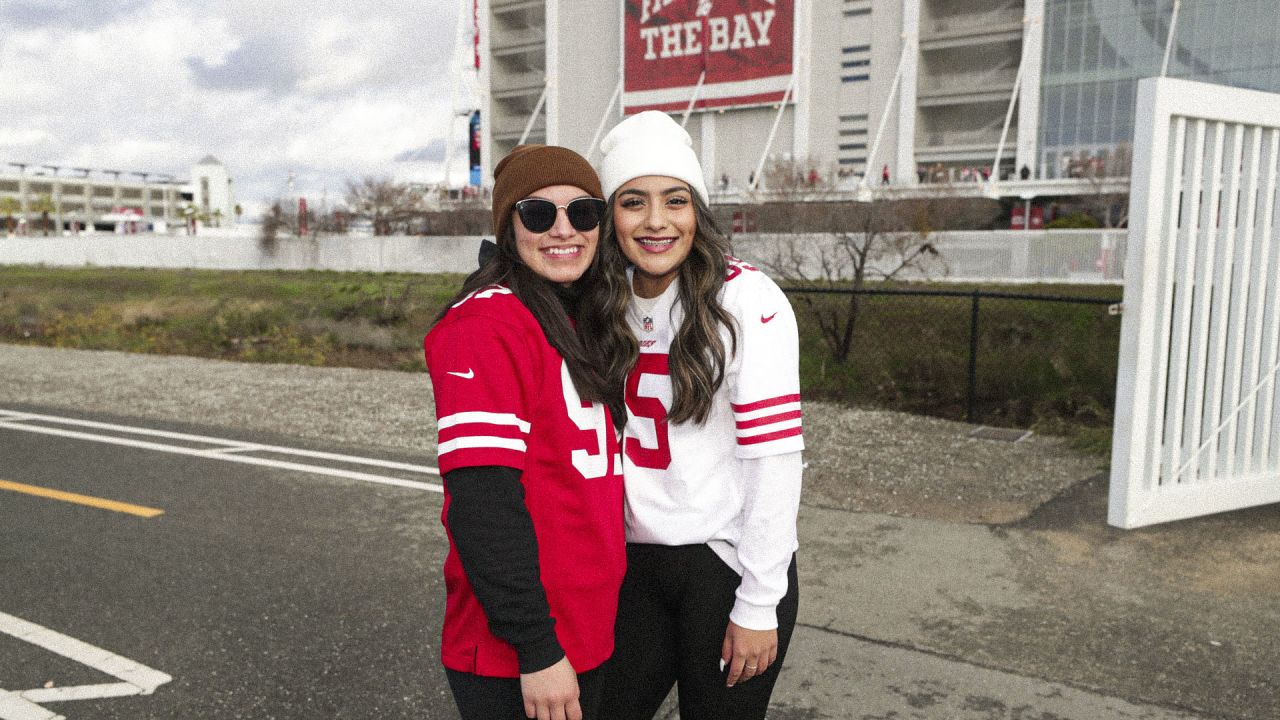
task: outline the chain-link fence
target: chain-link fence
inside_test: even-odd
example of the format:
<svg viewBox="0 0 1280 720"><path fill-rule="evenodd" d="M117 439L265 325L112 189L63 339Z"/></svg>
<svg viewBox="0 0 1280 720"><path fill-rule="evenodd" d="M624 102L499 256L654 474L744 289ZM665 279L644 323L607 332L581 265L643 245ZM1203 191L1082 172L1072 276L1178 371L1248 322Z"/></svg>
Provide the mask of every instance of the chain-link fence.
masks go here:
<svg viewBox="0 0 1280 720"><path fill-rule="evenodd" d="M787 288L801 328L803 386L807 397L842 401L992 425L1024 427L1047 424L1096 425L1109 424L1113 407L1120 324L1119 299L1089 296L1090 288L1060 288L1062 294L1023 294L981 290L871 289ZM836 357L845 333L850 331L847 357ZM846 323L851 312L857 312L851 330Z"/></svg>

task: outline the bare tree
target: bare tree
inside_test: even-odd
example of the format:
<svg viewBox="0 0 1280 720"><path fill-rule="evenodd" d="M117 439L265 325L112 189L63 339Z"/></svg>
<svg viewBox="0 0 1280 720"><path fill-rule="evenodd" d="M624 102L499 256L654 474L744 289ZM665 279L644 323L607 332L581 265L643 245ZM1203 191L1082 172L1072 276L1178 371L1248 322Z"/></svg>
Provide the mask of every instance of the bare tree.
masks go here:
<svg viewBox="0 0 1280 720"><path fill-rule="evenodd" d="M296 214L287 213L284 208L289 204L277 199L263 215L260 224L260 243L268 252L273 254L277 248L278 236L282 232L288 235L296 234Z"/></svg>
<svg viewBox="0 0 1280 720"><path fill-rule="evenodd" d="M365 218L371 221L375 235L390 235L396 227L404 228L421 213L421 197L418 191L408 185L395 182L388 178L367 176L358 181L348 181L346 200L354 215Z"/></svg>
<svg viewBox="0 0 1280 720"><path fill-rule="evenodd" d="M5 217L6 232L10 234L14 234L15 224L15 214L21 211L22 205L17 199L10 197L2 197L0 200L0 214Z"/></svg>
<svg viewBox="0 0 1280 720"><path fill-rule="evenodd" d="M1127 184L1123 189L1117 189L1117 181L1130 175L1132 163L1132 151L1129 143L1120 143L1106 156L1090 158L1084 165L1080 173L1093 191L1082 200L1089 213L1100 220L1105 228L1127 227L1129 195Z"/></svg>
<svg viewBox="0 0 1280 720"><path fill-rule="evenodd" d="M31 211L40 212L42 232L44 236L48 236L50 228L50 213L55 212L55 204L52 198L49 194L39 194L31 204Z"/></svg>
<svg viewBox="0 0 1280 720"><path fill-rule="evenodd" d="M833 214L832 220L845 229L829 235L829 243L822 244L793 239L781 241L765 265L784 281L847 291L847 300L839 303L825 302L811 294L800 294L800 302L817 323L833 360L839 363L846 362L852 349L854 336L863 307L862 291L869 280L890 280L912 271L921 277L938 271L941 259L931 239L932 229L927 206L920 203L877 199L863 203L826 204L821 210Z"/></svg>

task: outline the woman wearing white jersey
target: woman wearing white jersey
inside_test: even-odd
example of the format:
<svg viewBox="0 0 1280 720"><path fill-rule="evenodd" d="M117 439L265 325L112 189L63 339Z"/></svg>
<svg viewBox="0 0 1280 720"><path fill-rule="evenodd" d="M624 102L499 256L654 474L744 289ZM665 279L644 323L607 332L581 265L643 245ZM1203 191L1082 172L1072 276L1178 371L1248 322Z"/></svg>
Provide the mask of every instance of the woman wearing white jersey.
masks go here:
<svg viewBox="0 0 1280 720"><path fill-rule="evenodd" d="M763 718L797 617L798 595L794 555L802 463L797 331L792 309L779 287L755 268L727 256L728 244L711 217L703 174L687 133L663 113L650 111L625 119L603 140L602 185L608 201L600 246L608 280L598 284L595 308L631 330L618 347L607 347L608 377L627 376L624 457L628 567L620 599L613 658L607 669L602 717L651 718L675 684L683 720Z"/></svg>

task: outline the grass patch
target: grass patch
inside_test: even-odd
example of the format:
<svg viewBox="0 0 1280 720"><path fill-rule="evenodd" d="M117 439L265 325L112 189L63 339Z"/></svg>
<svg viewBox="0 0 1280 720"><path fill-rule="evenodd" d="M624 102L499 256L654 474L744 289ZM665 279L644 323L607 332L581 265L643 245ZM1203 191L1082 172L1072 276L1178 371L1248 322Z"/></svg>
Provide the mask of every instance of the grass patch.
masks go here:
<svg viewBox="0 0 1280 720"><path fill-rule="evenodd" d="M421 370L421 336L438 310L459 288L461 276L303 271L255 272L134 269L0 267L0 341L77 348L187 355L245 361Z"/></svg>
<svg viewBox="0 0 1280 720"><path fill-rule="evenodd" d="M243 361L424 371L420 341L435 315L461 285L461 275L303 271L217 271L85 268L0 267L0 342L196 356ZM984 298L980 306L976 389L978 421L1070 436L1079 448L1105 456L1109 448L1120 322L1102 306ZM879 407L962 420L966 411L970 305L969 298L866 296L852 351L847 363L833 363L813 318L812 309L845 302L842 295L791 295L801 330L801 383L806 397L859 406ZM1118 297L1117 287L1046 286L983 287L987 290L1085 297ZM970 286L944 285L948 290L968 290Z"/></svg>

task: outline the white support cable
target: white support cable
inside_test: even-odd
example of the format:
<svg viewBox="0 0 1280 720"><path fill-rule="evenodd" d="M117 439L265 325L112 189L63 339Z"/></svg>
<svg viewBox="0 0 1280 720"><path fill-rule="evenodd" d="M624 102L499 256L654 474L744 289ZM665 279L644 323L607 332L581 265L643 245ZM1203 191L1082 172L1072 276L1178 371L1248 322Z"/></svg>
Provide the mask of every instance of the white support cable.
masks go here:
<svg viewBox="0 0 1280 720"><path fill-rule="evenodd" d="M1180 12L1181 0L1174 0L1169 33L1165 45L1160 76L1167 77L1172 48L1175 40L1177 24Z"/></svg>
<svg viewBox="0 0 1280 720"><path fill-rule="evenodd" d="M520 137L517 144L525 144L528 137L531 132L536 120L537 116L541 112L547 97L549 85L544 83L543 89Z"/></svg>
<svg viewBox="0 0 1280 720"><path fill-rule="evenodd" d="M777 113L756 168L755 172L749 187L749 191L755 191L759 184L765 161L768 156L773 141L795 84L795 77L793 73L787 85Z"/></svg>
<svg viewBox="0 0 1280 720"><path fill-rule="evenodd" d="M887 98L881 115L876 134L866 160L862 177L858 186L859 190L866 192L869 188L869 180L890 111L901 83L904 64L914 46L910 36L903 35L903 46Z"/></svg>
<svg viewBox="0 0 1280 720"><path fill-rule="evenodd" d="M1024 55L1019 65L1010 99L1008 105L1000 136L988 181L991 188L997 187L999 180L999 169L1003 151L1006 141L1014 109L1018 102L1027 59Z"/></svg>
<svg viewBox="0 0 1280 720"><path fill-rule="evenodd" d="M683 114L681 121L681 128L685 127L688 119L700 95L706 75L705 68L701 73L693 91L689 102Z"/></svg>
<svg viewBox="0 0 1280 720"><path fill-rule="evenodd" d="M605 126L608 121L615 102L619 102L624 81L620 78L603 112L599 123L587 149L586 156L588 159L594 153L603 132Z"/></svg>

